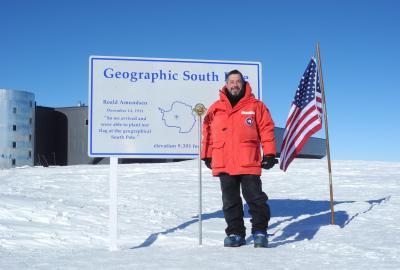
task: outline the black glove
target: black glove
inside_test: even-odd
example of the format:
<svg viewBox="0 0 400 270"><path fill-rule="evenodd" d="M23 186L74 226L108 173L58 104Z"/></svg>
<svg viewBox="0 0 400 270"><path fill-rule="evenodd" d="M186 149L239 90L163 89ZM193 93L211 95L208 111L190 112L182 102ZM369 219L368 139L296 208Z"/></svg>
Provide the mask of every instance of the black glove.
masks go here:
<svg viewBox="0 0 400 270"><path fill-rule="evenodd" d="M211 165L212 159L210 158L204 158L204 161L207 168L212 169Z"/></svg>
<svg viewBox="0 0 400 270"><path fill-rule="evenodd" d="M261 167L266 170L270 169L275 166L274 165L278 163L278 161L275 157L275 155L265 155L261 163Z"/></svg>

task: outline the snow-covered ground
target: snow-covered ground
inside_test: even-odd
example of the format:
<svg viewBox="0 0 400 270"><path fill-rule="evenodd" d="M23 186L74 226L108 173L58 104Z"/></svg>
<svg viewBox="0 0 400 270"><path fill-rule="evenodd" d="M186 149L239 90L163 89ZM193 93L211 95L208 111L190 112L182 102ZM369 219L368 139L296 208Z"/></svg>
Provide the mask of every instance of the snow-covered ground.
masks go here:
<svg viewBox="0 0 400 270"><path fill-rule="evenodd" d="M119 251L108 251L108 166L102 165L95 166L41 167L26 167L0 171L0 269L222 269L400 269L400 163L361 161L333 161L333 175L336 225L330 225L330 210L328 180L326 160L295 160L285 174L276 167L263 175L263 187L269 197L272 214L269 231L270 248L264 249L254 249L250 235L250 218L246 212L246 223L248 234L247 245L239 248L223 248L225 222L221 209L219 181L211 176L209 170L203 167L203 246L198 246L198 187L197 160L174 163L119 165Z"/></svg>

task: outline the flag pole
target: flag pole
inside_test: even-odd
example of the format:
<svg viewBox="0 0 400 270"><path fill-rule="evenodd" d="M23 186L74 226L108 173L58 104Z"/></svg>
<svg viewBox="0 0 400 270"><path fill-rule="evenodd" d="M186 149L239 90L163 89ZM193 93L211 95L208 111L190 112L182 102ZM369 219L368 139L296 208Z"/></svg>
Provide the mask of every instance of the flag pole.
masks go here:
<svg viewBox="0 0 400 270"><path fill-rule="evenodd" d="M320 79L320 83L322 98L323 111L324 119L325 131L326 141L325 139L326 144L327 160L328 164L329 180L330 199L331 217L331 224L334 225L334 209L333 194L332 173L331 163L330 152L328 129L328 118L327 114L326 101L324 88L324 84L322 70L321 60L320 53L320 49L319 42L317 42L317 45L316 49L317 53L318 67Z"/></svg>

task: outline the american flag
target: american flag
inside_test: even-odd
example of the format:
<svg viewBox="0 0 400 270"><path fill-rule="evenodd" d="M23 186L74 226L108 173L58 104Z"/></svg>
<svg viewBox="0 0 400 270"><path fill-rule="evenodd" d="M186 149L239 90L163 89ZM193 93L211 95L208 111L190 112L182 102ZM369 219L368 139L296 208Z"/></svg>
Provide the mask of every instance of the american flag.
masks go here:
<svg viewBox="0 0 400 270"><path fill-rule="evenodd" d="M292 161L300 152L310 136L322 128L322 98L318 72L315 58L312 58L305 71L296 92L289 114L286 125L281 148L280 161L280 168L285 172Z"/></svg>

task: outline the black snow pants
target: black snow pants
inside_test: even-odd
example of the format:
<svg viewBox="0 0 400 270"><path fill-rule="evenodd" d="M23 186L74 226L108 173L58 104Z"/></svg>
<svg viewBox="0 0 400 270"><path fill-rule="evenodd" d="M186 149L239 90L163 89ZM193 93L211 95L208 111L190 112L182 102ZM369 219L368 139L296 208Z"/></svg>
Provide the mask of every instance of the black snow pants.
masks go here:
<svg viewBox="0 0 400 270"><path fill-rule="evenodd" d="M246 231L243 218L244 216L243 205L240 193L240 188L241 186L243 196L249 208L249 213L251 216L251 220L252 228L251 233L260 232L266 232L270 216L270 209L267 203L268 197L262 190L262 185L260 176L254 175L237 175L233 176L223 173L219 175L222 193L223 209L224 216L227 224L227 227L225 231L228 236L231 234L236 234L245 237Z"/></svg>

